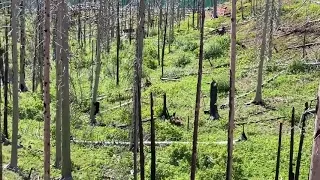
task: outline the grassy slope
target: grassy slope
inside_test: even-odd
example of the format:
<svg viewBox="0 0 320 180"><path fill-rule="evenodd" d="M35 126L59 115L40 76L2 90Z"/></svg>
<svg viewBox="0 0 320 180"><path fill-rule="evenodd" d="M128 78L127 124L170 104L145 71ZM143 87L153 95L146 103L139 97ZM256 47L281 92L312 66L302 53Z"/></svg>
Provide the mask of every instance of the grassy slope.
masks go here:
<svg viewBox="0 0 320 180"><path fill-rule="evenodd" d="M300 61L301 51L285 51L286 47L297 42L302 36L290 36L286 38L275 38L275 42L280 51L274 55L272 60L266 63L264 79L268 79L281 72L280 76L273 81L265 85L263 89L263 96L268 105L275 107L276 111L270 111L258 116L249 116L254 113L265 109L259 106L244 105L254 98L254 92L245 97L236 100L236 118L247 117L242 121L252 121L285 115L280 178L287 178L289 143L289 122L292 105L296 108L299 115L302 111L304 102L313 99L317 91L319 73L314 71L292 73L291 70L301 66L291 64L296 60ZM128 140L128 130L114 129L111 124L129 123L131 106L106 112L97 118L110 126L93 128L88 125L89 115L81 112L84 108L79 106L81 101L83 106L89 103L85 99L90 98L90 89L89 80L91 55L89 45L85 51L77 50L76 42L70 42L73 54L71 65L72 83L71 89L72 95L72 135L78 139L98 141L107 140ZM270 179L274 178L277 146L278 122L270 122L245 126L249 141L235 144L234 157L235 164L234 169L235 179ZM162 105L162 93L167 92L169 112L174 112L186 122L188 116L193 120L197 76L187 76L176 82L163 82L159 80L161 73L161 67L155 68L157 64L156 55L156 36L145 39L145 48L144 73L151 81L153 85L143 92L143 117L147 118L149 114L149 93L154 92L156 97L155 104L156 115L160 113ZM73 175L75 179L102 179L103 175L113 176L117 179L129 179L132 162L131 154L126 148L112 147L103 148L87 147L72 144L72 160L75 165ZM42 122L36 121L41 119L42 104L39 96L31 93L20 94L21 119L19 131L22 136L21 141L25 148L19 150L19 166L24 170L29 170L32 166L41 175L43 158L42 147ZM100 101L102 111L119 104L117 100L119 93L124 97L130 97L130 93L124 90L130 87L132 76L132 60L134 56L134 46L125 42L121 52L121 87L115 87L114 69L115 55L115 49L114 45L110 56L104 55L99 94L107 97ZM237 57L237 78L236 85L238 96L255 88L258 61L257 50L258 45L255 40L254 19L249 19L245 21L239 21L237 39L241 41L246 45L247 49L238 48ZM187 31L187 22L182 22L180 30L175 32L176 39L172 47L172 53L165 55L165 75L170 76L176 76L197 72L197 58L198 48L192 51L194 44L199 44L199 32L192 30ZM157 172L159 179L188 179L191 153L191 145L176 145L163 148L157 148ZM226 151L226 145L199 145L198 179L223 179L225 171ZM221 52L212 61L215 66L229 62L228 47L229 39L228 35L221 37L214 36L209 34L210 29L218 27L220 23L229 24L229 19L221 17L217 20L206 19L206 33L205 48L214 52ZM219 110L221 117L220 121L207 121L208 117L202 113L200 118L199 141L225 141L227 133L226 129L228 110ZM220 92L218 102L219 106L227 101L228 76L228 68L213 69L208 61L204 61L204 72L210 73L203 75L202 94L209 96L209 84L213 78L217 80ZM192 130L186 130L186 126L181 128L175 127L166 122L156 121L157 140L171 140L192 141ZM304 21L306 7L299 3L283 6L283 24L300 23ZM307 120L307 128L301 167L301 179L306 179L308 173L314 117ZM316 19L320 12L317 5L309 5L311 19ZM8 163L10 158L10 147L4 147L4 163ZM204 96L201 103L202 111L209 108L209 98ZM149 148L146 148L146 169L149 174L150 160ZM296 127L295 148L297 153L300 131ZM174 67L178 60L189 62L185 67ZM6 179L18 179L16 175L6 171L5 175ZM240 136L242 128L235 128L235 138ZM59 177L59 171L52 168L53 177ZM149 133L149 124L144 124L145 134ZM52 163L54 160L54 140L52 142ZM52 82L55 82L54 68L52 68ZM56 91L52 88L52 99ZM181 54L185 54L186 59L181 58ZM52 134L54 139L54 124ZM301 6L300 10L293 10ZM248 16L249 9L245 9ZM279 62L285 66L278 66ZM54 110L54 101L51 102Z"/></svg>

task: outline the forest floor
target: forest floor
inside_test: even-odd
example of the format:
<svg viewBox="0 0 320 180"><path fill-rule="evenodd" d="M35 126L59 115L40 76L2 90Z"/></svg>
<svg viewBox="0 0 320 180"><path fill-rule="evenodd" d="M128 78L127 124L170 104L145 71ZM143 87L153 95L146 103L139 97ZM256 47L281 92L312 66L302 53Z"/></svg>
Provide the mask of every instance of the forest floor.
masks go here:
<svg viewBox="0 0 320 180"><path fill-rule="evenodd" d="M274 178L277 152L279 123L283 121L282 149L281 154L280 179L288 178L291 109L295 107L295 146L294 163L296 161L299 139L301 130L299 125L300 117L304 109L304 104L315 99L318 89L320 74L316 66L306 65L305 63L316 62L320 57L319 47L313 46L306 50L307 56L302 59L302 48L289 48L303 44L303 33L295 29L304 25L307 15L311 21L320 17L320 8L318 4L293 1L283 4L280 28L274 32L274 42L277 52L274 49L272 58L265 61L263 95L266 106L258 106L250 104L255 95L261 38L255 34L261 34L261 17L252 17L250 13L250 3L244 3L244 14L245 20L241 20L241 10L237 16L237 41L242 43L245 47L237 45L236 82L236 123L261 120L266 122L247 124L243 128L249 140L236 143L234 147L234 179L266 180ZM156 124L156 141L165 141L190 142L185 144L176 142L169 146L157 147L157 179L189 179L192 143L192 138L198 63L199 41L199 31L188 27L188 20L184 20L180 25L175 27L175 38L171 46L171 52L166 51L164 61L164 77L180 79L173 81L160 81L161 69L157 60L157 29L150 30L150 36L144 40L143 82L149 81L153 84L142 91L142 119L150 118L149 95L152 91L155 99L155 115L160 116L163 102L162 97L166 92L169 114L174 113L183 120L184 125L179 128L157 117ZM102 68L99 89L100 113L97 118L100 122L106 123L106 127L93 127L89 125L88 105L90 101L91 45L88 40L86 47L81 50L75 39L77 33L70 33L72 58L70 62L71 98L71 135L77 140L96 141L127 142L129 138L129 131L114 126L131 123L132 103L119 108L115 107L130 101L132 94L130 90L133 79L134 42L130 45L127 39L121 43L120 86L115 85L116 46L114 42L110 54L102 53ZM214 79L218 85L218 107L228 102L229 76L229 66L220 66L229 63L229 49L230 43L229 32L222 36L211 33L213 29L219 28L223 25L230 29L230 17L220 17L216 19L205 19L205 58L203 66L201 109L199 128L199 139L197 179L224 179L225 175L227 153L225 144L214 143L227 140L228 108L219 109L220 119L212 121L204 111L209 109L209 96L210 84ZM99 146L71 143L71 155L74 179L130 179L133 165L132 155L127 146ZM20 116L19 126L20 142L23 146L19 151L19 166L22 171L27 172L34 167L32 177L43 176L43 126L41 94L37 93L28 92L19 94ZM300 179L307 179L309 170L314 117L309 115L306 124L306 131L301 163ZM53 83L51 87L52 101L52 129L51 164L54 164L55 146L54 124L55 110L55 87ZM306 37L306 43L319 42L319 23L309 25ZM145 146L146 176L150 176L150 148ZM3 161L6 165L10 159L11 146L3 146ZM4 179L21 179L17 174L5 170ZM150 130L150 123L144 123L144 132L145 140L149 140ZM234 134L235 140L239 138L243 130L242 126L236 126ZM52 166L52 177L60 178L60 171ZM55 69L53 65L50 82L55 82ZM190 129L186 128L188 116L190 120ZM31 90L31 81L26 83ZM26 77L32 77L30 70ZM32 69L30 64L25 69ZM189 18L190 25L193 18Z"/></svg>

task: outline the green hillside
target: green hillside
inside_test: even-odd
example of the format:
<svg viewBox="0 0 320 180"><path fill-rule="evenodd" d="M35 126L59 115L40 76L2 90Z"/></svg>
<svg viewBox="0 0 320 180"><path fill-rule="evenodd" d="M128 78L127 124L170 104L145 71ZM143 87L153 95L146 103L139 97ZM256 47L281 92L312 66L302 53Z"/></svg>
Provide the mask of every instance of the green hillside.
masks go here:
<svg viewBox="0 0 320 180"><path fill-rule="evenodd" d="M251 15L250 2L243 1L245 21L241 19L241 9L237 15L237 41L244 46L237 45L236 80L236 123L271 119L284 117L281 119L249 124L244 126L248 140L235 143L233 176L235 180L259 180L274 179L277 153L279 121L283 123L280 179L288 179L291 108L295 107L296 111L294 163L296 162L300 133L300 117L304 109L304 103L314 100L318 91L320 73L316 67L305 63L318 61L320 57L319 47L313 46L307 49L307 56L302 59L302 48L287 48L303 44L303 33L296 32L286 35L292 30L303 25L307 17L311 20L317 20L320 14L320 4L297 1L283 2L280 28L274 32L274 43L276 48L271 59L265 61L263 95L265 106L247 104L254 99L259 61L260 32L263 21L260 16L255 17ZM175 141L171 146L157 147L157 179L180 180L190 179L190 171L193 127L200 35L199 31L187 26L192 17L175 26L175 38L171 45L171 52L166 48L164 63L164 76L168 78L180 78L174 81L161 81L161 68L158 64L157 55L157 29L152 29L144 41L143 68L143 85L148 80L152 85L143 89L142 98L142 119L150 119L150 92L154 94L155 102L154 108L156 117L161 114L163 103L163 93L167 94L167 104L170 115L174 113L182 119L184 125L180 127L171 124L158 117L156 121L156 141ZM90 81L92 52L90 41L83 49L78 45L76 26L70 30L70 41L71 55L70 66L71 134L76 140L121 142L129 140L129 129L122 129L114 126L131 123L132 117L131 90L133 79L133 61L135 54L135 41L130 45L128 40L122 40L120 52L120 86L115 86L116 42L113 42L110 53L102 52L102 67L98 92L101 112L97 117L97 121L105 123L107 127L94 127L89 125ZM216 180L225 179L227 148L226 143L216 144L227 140L228 108L219 109L220 120L210 120L204 110L209 110L210 84L214 79L218 83L218 106L228 103L229 77L230 45L229 32L221 36L211 32L224 25L230 30L230 17L220 17L216 19L206 18L205 23L204 57L200 115L198 145L197 179L212 179ZM73 168L73 179L82 179L134 179L130 172L133 168L133 155L129 147L84 145L71 143L71 157ZM19 166L23 172L28 172L31 168L35 169L31 175L35 178L43 175L43 104L40 93L25 92L19 94L20 116L19 126L20 142L23 146L19 151ZM308 116L300 170L300 179L307 179L309 171L314 121L314 116ZM51 71L51 98L52 120L54 123L55 111L55 69L53 61ZM306 34L306 43L316 42L319 38L317 26L310 26L315 29ZM146 178L150 180L150 146L144 148L146 161ZM11 146L3 146L3 164L9 164ZM51 161L54 162L55 125L52 123ZM3 179L22 179L16 174L5 170ZM147 141L150 134L150 123L144 123L144 136ZM235 139L239 138L243 130L242 126L235 126ZM60 171L52 166L52 177L60 178ZM28 64L26 77L32 77L32 67ZM27 85L31 88L31 78L27 78ZM33 27L29 24L27 32L32 32ZM9 114L12 115L12 105L10 100ZM190 119L190 128L186 129L188 118ZM28 51L27 56L31 59L33 53ZM125 103L129 104L118 108L113 108ZM10 115L8 124L12 124ZM185 144L178 142L190 142Z"/></svg>

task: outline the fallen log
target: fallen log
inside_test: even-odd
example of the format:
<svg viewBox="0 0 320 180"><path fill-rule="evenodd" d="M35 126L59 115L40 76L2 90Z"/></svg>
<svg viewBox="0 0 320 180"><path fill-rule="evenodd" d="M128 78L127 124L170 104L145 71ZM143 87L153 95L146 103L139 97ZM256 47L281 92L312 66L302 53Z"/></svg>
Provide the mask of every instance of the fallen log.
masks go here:
<svg viewBox="0 0 320 180"><path fill-rule="evenodd" d="M286 48L288 49L294 49L308 47L320 45L320 42L317 42L313 43L309 43L309 44L294 46Z"/></svg>
<svg viewBox="0 0 320 180"><path fill-rule="evenodd" d="M161 78L162 81L180 81L180 77L175 77L173 78Z"/></svg>
<svg viewBox="0 0 320 180"><path fill-rule="evenodd" d="M71 140L72 143L81 145L86 146L96 146L100 147L117 146L123 146L127 147L128 146L132 143L131 142L119 141L93 141L75 140ZM161 147L165 146L169 146L175 144L192 144L192 142L188 142L172 141L156 141L155 144L157 146L161 146ZM229 142L225 141L217 141L215 142L198 142L198 144L207 145L217 144L218 145L225 145ZM145 146L151 146L151 141L145 141L143 142ZM239 141L233 141L234 144Z"/></svg>

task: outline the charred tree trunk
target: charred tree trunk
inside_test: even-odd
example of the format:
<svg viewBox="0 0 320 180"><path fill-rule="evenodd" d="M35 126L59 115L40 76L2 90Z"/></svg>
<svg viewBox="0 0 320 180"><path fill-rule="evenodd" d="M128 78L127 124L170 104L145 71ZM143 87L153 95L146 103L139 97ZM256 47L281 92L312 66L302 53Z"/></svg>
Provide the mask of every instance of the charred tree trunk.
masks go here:
<svg viewBox="0 0 320 180"><path fill-rule="evenodd" d="M293 166L293 159L294 143L294 116L295 110L293 106L292 112L291 123L291 127L290 142L290 147L289 162L289 180L293 180L294 179Z"/></svg>
<svg viewBox="0 0 320 180"><path fill-rule="evenodd" d="M153 104L153 96L151 92L150 94L150 102L151 124L151 131L150 129L151 135L151 180L156 180L156 157L155 140L155 125L153 115L154 117Z"/></svg>
<svg viewBox="0 0 320 180"><path fill-rule="evenodd" d="M200 46L199 57L198 74L197 91L196 95L195 114L194 126L193 139L192 158L191 168L191 172L190 179L193 180L195 179L196 172L197 152L198 131L198 127L200 108L200 95L201 91L202 73L203 53L203 49L204 27L205 15L204 4L205 4L204 0L202 0L201 15L201 19L200 38Z"/></svg>

